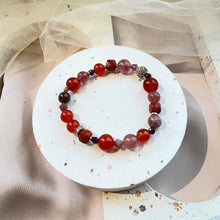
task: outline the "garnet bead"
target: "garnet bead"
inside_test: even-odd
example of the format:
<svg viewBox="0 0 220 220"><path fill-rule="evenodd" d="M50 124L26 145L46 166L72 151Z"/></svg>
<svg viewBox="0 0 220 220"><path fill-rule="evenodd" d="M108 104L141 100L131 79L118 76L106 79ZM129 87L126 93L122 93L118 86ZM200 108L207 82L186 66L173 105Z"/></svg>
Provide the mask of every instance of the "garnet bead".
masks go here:
<svg viewBox="0 0 220 220"><path fill-rule="evenodd" d="M136 64L132 64L131 67L132 71L136 71L138 67L138 65Z"/></svg>
<svg viewBox="0 0 220 220"><path fill-rule="evenodd" d="M91 141L95 144L97 144L99 139L97 138L99 137L94 137L94 135L91 139Z"/></svg>
<svg viewBox="0 0 220 220"><path fill-rule="evenodd" d="M103 64L99 63L97 63L94 67L94 72L99 76L103 76L105 73L105 68Z"/></svg>
<svg viewBox="0 0 220 220"><path fill-rule="evenodd" d="M137 133L137 140L142 143L143 143L147 142L150 138L150 135L148 130L144 129L140 129Z"/></svg>
<svg viewBox="0 0 220 220"><path fill-rule="evenodd" d="M84 71L82 71L78 73L77 77L80 81L81 85L87 84L85 83L88 81L89 77L88 73Z"/></svg>
<svg viewBox="0 0 220 220"><path fill-rule="evenodd" d="M150 134L154 134L155 133L155 129L153 128L149 128L148 130Z"/></svg>
<svg viewBox="0 0 220 220"><path fill-rule="evenodd" d="M100 148L104 151L111 151L113 149L114 145L114 140L111 135L107 134L103 134L103 135L99 137L98 144Z"/></svg>
<svg viewBox="0 0 220 220"><path fill-rule="evenodd" d="M114 60L107 60L106 65L106 69L109 71L115 71L116 67L116 61Z"/></svg>
<svg viewBox="0 0 220 220"><path fill-rule="evenodd" d="M148 122L148 123L150 127L155 129L159 127L160 127L161 123L161 119L160 118L157 114L153 114L149 117Z"/></svg>
<svg viewBox="0 0 220 220"><path fill-rule="evenodd" d="M155 112L159 114L161 111L161 107L160 103L157 103L153 104L155 103L150 103L149 108L150 113Z"/></svg>
<svg viewBox="0 0 220 220"><path fill-rule="evenodd" d="M90 130L84 129L82 130L81 130L78 137L80 142L84 143L88 143L90 139L91 135L92 137L92 132Z"/></svg>
<svg viewBox="0 0 220 220"><path fill-rule="evenodd" d="M80 86L80 80L78 78L73 77L69 78L66 82L66 84L67 88L73 92L77 92L79 90Z"/></svg>
<svg viewBox="0 0 220 220"><path fill-rule="evenodd" d="M67 130L72 133L74 133L76 129L76 128L80 126L79 122L76 120L73 119L71 120L67 123Z"/></svg>
<svg viewBox="0 0 220 220"><path fill-rule="evenodd" d="M143 86L145 90L145 91L149 92L156 91L158 88L158 83L156 79L152 78L148 78L144 80Z"/></svg>
<svg viewBox="0 0 220 220"><path fill-rule="evenodd" d="M126 75L128 75L130 70L131 66L130 62L126 59L123 59L119 61L118 66L118 70L122 73Z"/></svg>
<svg viewBox="0 0 220 220"><path fill-rule="evenodd" d="M152 91L154 92L150 92L148 95L148 99L151 103L155 103L159 102L160 98L160 94L156 91Z"/></svg>
<svg viewBox="0 0 220 220"><path fill-rule="evenodd" d="M69 110L64 110L63 112L62 110L61 116L60 116L62 121L64 122L68 122L73 119L73 113Z"/></svg>
<svg viewBox="0 0 220 220"><path fill-rule="evenodd" d="M59 107L61 111L62 113L62 111L67 109L68 108L66 104L67 103L62 103Z"/></svg>
<svg viewBox="0 0 220 220"><path fill-rule="evenodd" d="M62 103L68 103L70 100L70 94L68 92L64 91L65 92L61 92L58 97L59 101Z"/></svg>

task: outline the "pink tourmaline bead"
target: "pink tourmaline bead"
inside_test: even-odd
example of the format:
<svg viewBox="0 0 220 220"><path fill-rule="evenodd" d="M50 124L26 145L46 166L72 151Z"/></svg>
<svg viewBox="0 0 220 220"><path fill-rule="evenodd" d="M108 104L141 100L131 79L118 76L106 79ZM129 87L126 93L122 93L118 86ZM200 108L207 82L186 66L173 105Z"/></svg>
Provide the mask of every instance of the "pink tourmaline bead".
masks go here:
<svg viewBox="0 0 220 220"><path fill-rule="evenodd" d="M131 66L130 62L126 59L123 59L119 61L118 66L118 70L122 73L126 75L129 75L129 72L131 68Z"/></svg>
<svg viewBox="0 0 220 220"><path fill-rule="evenodd" d="M138 67L138 65L136 64L132 64L131 67L132 71L136 71Z"/></svg>
<svg viewBox="0 0 220 220"><path fill-rule="evenodd" d="M132 134L129 134L125 136L123 140L123 145L122 143L121 150L122 148L126 149L133 150L137 147L138 141L136 136Z"/></svg>
<svg viewBox="0 0 220 220"><path fill-rule="evenodd" d="M89 77L88 73L84 71L82 71L78 73L77 77L80 81L80 84L83 85L88 81Z"/></svg>
<svg viewBox="0 0 220 220"><path fill-rule="evenodd" d="M62 103L59 107L61 111L66 110L68 108L66 104L64 103Z"/></svg>
<svg viewBox="0 0 220 220"><path fill-rule="evenodd" d="M154 92L150 92L148 95L148 99L151 103L155 103L159 102L160 98L160 94L156 91L152 91Z"/></svg>
<svg viewBox="0 0 220 220"><path fill-rule="evenodd" d="M160 117L156 114L152 114L148 119L148 123L150 127L155 129L159 127L160 127L161 123L161 121Z"/></svg>

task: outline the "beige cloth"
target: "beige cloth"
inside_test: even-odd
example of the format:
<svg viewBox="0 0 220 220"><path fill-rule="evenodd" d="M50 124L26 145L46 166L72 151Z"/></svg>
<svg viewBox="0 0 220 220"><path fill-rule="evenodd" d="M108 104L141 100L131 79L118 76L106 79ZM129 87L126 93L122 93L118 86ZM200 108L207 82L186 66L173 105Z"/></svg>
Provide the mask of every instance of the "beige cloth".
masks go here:
<svg viewBox="0 0 220 220"><path fill-rule="evenodd" d="M0 176L0 218L5 220L10 219L28 220L33 219L69 219L80 220L94 219L99 220L103 219L102 196L100 192L84 188L68 179L56 171L46 160L41 153L35 142L32 129L32 111L35 95L42 81L49 72L57 63L51 63L47 64L43 63L42 53L38 41L31 45L23 52L18 57L11 66L7 72L4 79L4 87L0 103L0 165L1 169Z"/></svg>

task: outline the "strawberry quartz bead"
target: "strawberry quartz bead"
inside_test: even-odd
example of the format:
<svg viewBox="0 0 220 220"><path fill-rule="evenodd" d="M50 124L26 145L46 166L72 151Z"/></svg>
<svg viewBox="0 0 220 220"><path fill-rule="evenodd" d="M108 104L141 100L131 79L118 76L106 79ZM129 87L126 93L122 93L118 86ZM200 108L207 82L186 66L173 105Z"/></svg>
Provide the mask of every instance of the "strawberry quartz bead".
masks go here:
<svg viewBox="0 0 220 220"><path fill-rule="evenodd" d="M107 60L106 65L106 69L109 71L115 71L116 67L116 61L114 60Z"/></svg>
<svg viewBox="0 0 220 220"><path fill-rule="evenodd" d="M154 78L148 78L144 80L143 85L145 91L150 92L156 91L158 88L158 83L156 79Z"/></svg>
<svg viewBox="0 0 220 220"><path fill-rule="evenodd" d="M137 147L138 141L136 136L132 134L129 134L125 136L123 140L123 142L121 148L122 149L126 149L133 150Z"/></svg>
<svg viewBox="0 0 220 220"><path fill-rule="evenodd" d="M131 68L131 64L127 59L123 59L119 61L118 66L118 70L122 73L126 75L129 75L129 72Z"/></svg>
<svg viewBox="0 0 220 220"><path fill-rule="evenodd" d="M150 103L149 108L150 113L155 112L159 114L161 111L161 107L160 103L157 103L153 104L155 103Z"/></svg>
<svg viewBox="0 0 220 220"><path fill-rule="evenodd" d="M160 117L156 114L152 114L148 119L148 123L150 127L151 128L155 129L159 127L160 127L161 123L162 123Z"/></svg>
<svg viewBox="0 0 220 220"><path fill-rule="evenodd" d="M78 78L73 77L69 78L66 82L66 84L67 88L73 92L77 92L79 90L80 86L80 80Z"/></svg>
<svg viewBox="0 0 220 220"><path fill-rule="evenodd" d="M68 122L73 119L73 113L69 110L66 110L62 111L62 112L60 117L62 121L67 123Z"/></svg>
<svg viewBox="0 0 220 220"><path fill-rule="evenodd" d="M84 129L82 130L81 130L78 137L80 142L84 143L88 143L90 139L91 135L92 137L92 132L90 130Z"/></svg>
<svg viewBox="0 0 220 220"><path fill-rule="evenodd" d="M156 91L152 91L154 92L150 92L148 95L148 99L151 103L155 103L159 102L160 98L160 94Z"/></svg>
<svg viewBox="0 0 220 220"><path fill-rule="evenodd" d="M103 64L99 63L95 64L94 68L94 72L99 76L103 76L105 73L105 68Z"/></svg>
<svg viewBox="0 0 220 220"><path fill-rule="evenodd" d="M103 134L103 135L99 137L98 144L100 148L104 151L108 151L107 152L112 150L114 146L114 140L111 135L107 134Z"/></svg>
<svg viewBox="0 0 220 220"><path fill-rule="evenodd" d="M71 120L67 123L67 130L72 133L74 133L77 127L78 128L80 126L79 122L76 120L73 119Z"/></svg>
<svg viewBox="0 0 220 220"><path fill-rule="evenodd" d="M150 139L150 135L148 130L144 129L140 129L137 133L137 139L140 143L144 143L148 141Z"/></svg>
<svg viewBox="0 0 220 220"><path fill-rule="evenodd" d="M78 73L77 77L80 81L81 85L87 84L85 83L88 81L89 77L88 73L84 71L82 71Z"/></svg>

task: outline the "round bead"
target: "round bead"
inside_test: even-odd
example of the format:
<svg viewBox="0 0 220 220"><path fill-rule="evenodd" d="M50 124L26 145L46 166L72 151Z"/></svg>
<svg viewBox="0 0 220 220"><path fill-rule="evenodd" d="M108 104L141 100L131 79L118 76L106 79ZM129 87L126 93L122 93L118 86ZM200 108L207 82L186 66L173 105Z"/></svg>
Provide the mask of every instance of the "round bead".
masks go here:
<svg viewBox="0 0 220 220"><path fill-rule="evenodd" d="M136 147L138 143L137 138L136 136L132 134L129 134L125 136L123 140L123 144L122 144L121 148L132 150L134 150Z"/></svg>
<svg viewBox="0 0 220 220"><path fill-rule="evenodd" d="M62 121L67 123L68 122L73 119L73 113L69 110L66 110L62 111L62 112L60 117Z"/></svg>
<svg viewBox="0 0 220 220"><path fill-rule="evenodd" d="M115 147L119 149L120 149L123 143L120 139L116 139L115 142Z"/></svg>
<svg viewBox="0 0 220 220"><path fill-rule="evenodd" d="M158 83L156 79L152 78L149 78L145 79L143 83L143 88L144 86L145 91L149 92L156 91L158 88Z"/></svg>
<svg viewBox="0 0 220 220"><path fill-rule="evenodd" d="M105 73L105 68L103 64L99 63L95 64L94 68L94 72L99 76L103 76Z"/></svg>
<svg viewBox="0 0 220 220"><path fill-rule="evenodd" d="M88 81L89 77L88 73L84 71L82 71L78 73L77 77L80 81L81 85L87 84L85 83Z"/></svg>
<svg viewBox="0 0 220 220"><path fill-rule="evenodd" d="M130 62L126 59L123 59L119 61L118 66L118 70L122 73L126 75L128 75L130 70L131 66Z"/></svg>
<svg viewBox="0 0 220 220"><path fill-rule="evenodd" d="M155 112L159 114L161 111L161 107L160 103L157 103L153 104L155 103L150 103L149 108L150 113Z"/></svg>
<svg viewBox="0 0 220 220"><path fill-rule="evenodd" d="M106 69L109 71L115 71L116 67L116 61L114 60L107 60L106 65Z"/></svg>
<svg viewBox="0 0 220 220"><path fill-rule="evenodd" d="M136 71L138 67L138 65L136 64L132 64L131 67L132 71Z"/></svg>
<svg viewBox="0 0 220 220"><path fill-rule="evenodd" d="M151 74L147 73L143 75L146 77L144 78L151 78Z"/></svg>
<svg viewBox="0 0 220 220"><path fill-rule="evenodd" d="M150 134L154 134L155 133L155 129L153 128L149 128L148 130Z"/></svg>
<svg viewBox="0 0 220 220"><path fill-rule="evenodd" d="M148 95L148 99L151 103L155 103L159 102L160 98L160 94L156 91L152 91L154 92L150 92Z"/></svg>
<svg viewBox="0 0 220 220"><path fill-rule="evenodd" d="M99 137L98 144L100 148L104 151L111 151L113 149L114 145L114 141L111 135L107 134L103 134L103 135Z"/></svg>
<svg viewBox="0 0 220 220"><path fill-rule="evenodd" d="M76 120L73 119L71 120L67 123L67 130L72 133L74 133L76 129L80 126L79 122Z"/></svg>
<svg viewBox="0 0 220 220"><path fill-rule="evenodd" d="M90 69L88 72L89 75L92 76L94 75L94 70Z"/></svg>
<svg viewBox="0 0 220 220"><path fill-rule="evenodd" d="M146 67L142 66L141 66L137 68L136 73L138 76L138 77L143 78L148 71Z"/></svg>
<svg viewBox="0 0 220 220"><path fill-rule="evenodd" d="M140 129L137 133L137 139L140 143L144 143L148 141L150 139L150 135L148 130L144 129Z"/></svg>
<svg viewBox="0 0 220 220"><path fill-rule="evenodd" d="M70 94L68 92L64 91L65 92L61 92L58 97L58 100L62 103L68 103L70 100Z"/></svg>
<svg viewBox="0 0 220 220"><path fill-rule="evenodd" d="M66 110L68 108L66 104L67 103L62 103L59 107L61 111Z"/></svg>
<svg viewBox="0 0 220 220"><path fill-rule="evenodd" d="M67 88L73 92L77 92L79 90L80 86L80 80L78 78L72 77L68 79L66 83Z"/></svg>
<svg viewBox="0 0 220 220"><path fill-rule="evenodd" d="M95 144L97 144L99 139L98 138L98 137L93 136L92 138L91 136L91 141Z"/></svg>
<svg viewBox="0 0 220 220"><path fill-rule="evenodd" d="M91 135L92 137L92 132L91 131L87 129L82 129L84 130L80 130L82 131L80 132L78 137L80 142L84 143L88 143L90 139Z"/></svg>
<svg viewBox="0 0 220 220"><path fill-rule="evenodd" d="M159 127L160 127L161 123L162 123L160 117L156 114L152 114L148 119L148 123L150 127L155 129Z"/></svg>

